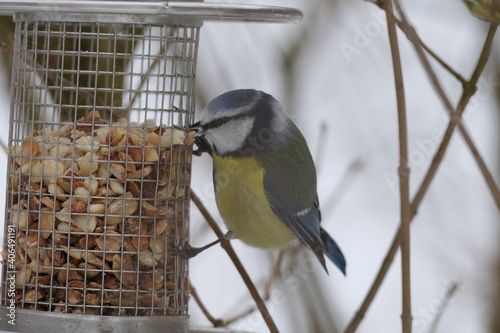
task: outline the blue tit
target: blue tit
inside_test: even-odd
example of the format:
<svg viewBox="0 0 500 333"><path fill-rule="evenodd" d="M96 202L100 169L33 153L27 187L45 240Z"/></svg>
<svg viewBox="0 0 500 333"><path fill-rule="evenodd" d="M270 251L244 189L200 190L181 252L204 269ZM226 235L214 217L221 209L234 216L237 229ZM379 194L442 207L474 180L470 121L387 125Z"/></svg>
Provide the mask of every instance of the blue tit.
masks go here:
<svg viewBox="0 0 500 333"><path fill-rule="evenodd" d="M229 230L223 238L191 252L191 256L225 239L237 238L247 244L257 248L281 250L299 240L315 254L327 273L324 254L345 274L346 262L338 245L320 225L321 216L318 201L316 172L312 157L304 137L294 123L289 119L280 103L270 95L258 90L245 89L229 91L213 99L202 113L200 121L191 126L198 148L195 154L210 153L213 159L213 177L216 202L221 215Z"/></svg>

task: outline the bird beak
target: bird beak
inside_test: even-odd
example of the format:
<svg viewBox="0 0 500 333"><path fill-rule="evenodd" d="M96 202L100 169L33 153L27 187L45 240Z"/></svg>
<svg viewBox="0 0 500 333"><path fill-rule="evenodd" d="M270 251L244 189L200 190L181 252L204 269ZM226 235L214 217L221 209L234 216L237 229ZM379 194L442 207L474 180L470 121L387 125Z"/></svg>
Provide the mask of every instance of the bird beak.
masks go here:
<svg viewBox="0 0 500 333"><path fill-rule="evenodd" d="M197 132L191 136L194 138L198 138L204 135L205 131L203 126L202 125L200 121L197 122L191 125L189 129L192 131L193 131Z"/></svg>
<svg viewBox="0 0 500 333"><path fill-rule="evenodd" d="M210 154L212 154L212 148L205 137L206 130L204 126L198 121L190 126L189 128L190 132L190 136L194 140L193 144L194 142L198 147L198 149L193 151L193 154L199 156L203 153L206 152ZM191 134L192 132L196 132L193 134Z"/></svg>

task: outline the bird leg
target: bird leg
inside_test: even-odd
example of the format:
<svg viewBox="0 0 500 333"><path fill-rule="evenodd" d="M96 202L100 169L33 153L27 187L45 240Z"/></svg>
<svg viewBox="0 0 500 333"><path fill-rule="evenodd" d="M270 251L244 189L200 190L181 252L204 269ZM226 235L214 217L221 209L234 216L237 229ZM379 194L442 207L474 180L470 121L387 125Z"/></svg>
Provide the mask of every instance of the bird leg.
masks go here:
<svg viewBox="0 0 500 333"><path fill-rule="evenodd" d="M188 247L184 248L182 247L175 249L173 249L174 254L172 255L176 256L179 256L185 259L190 259L194 257L203 251L217 244L223 242L221 241L230 240L236 238L236 237L233 231L229 230L228 232L218 239L204 246L200 247Z"/></svg>

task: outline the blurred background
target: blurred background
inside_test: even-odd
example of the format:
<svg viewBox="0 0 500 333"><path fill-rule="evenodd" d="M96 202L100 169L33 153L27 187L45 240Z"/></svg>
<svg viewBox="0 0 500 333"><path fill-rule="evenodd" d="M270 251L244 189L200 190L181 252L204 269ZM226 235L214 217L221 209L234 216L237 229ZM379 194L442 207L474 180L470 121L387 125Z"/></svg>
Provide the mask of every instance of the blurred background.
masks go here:
<svg viewBox="0 0 500 333"><path fill-rule="evenodd" d="M201 30L197 76L197 118L210 99L227 90L249 88L264 90L279 99L307 139L318 168L318 188L324 227L340 245L348 261L346 278L329 262L329 277L307 251L292 249L285 254L279 275L273 280L267 305L282 332L342 332L363 300L395 235L399 222L397 113L391 60L384 12L371 3L359 0L281 0L255 1L229 1L299 8L305 14L301 24L206 23ZM455 133L444 160L412 224L412 301L415 332L432 332L436 319L440 318L436 332L500 332L500 215L474 159L459 134ZM468 78L475 65L489 24L474 18L460 0L402 0L409 19L424 42L459 73ZM449 118L405 36L399 33L408 115L411 188L413 195L419 185L441 140ZM252 308L254 304L238 273L223 250L216 247L190 260L191 283L213 316L226 320ZM500 177L499 60L500 42L497 35L491 56L474 96L464 114L464 121L476 145L499 185ZM399 254L357 332L401 332L401 282L400 258ZM278 254L251 248L235 239L233 245L259 290L264 290ZM214 200L210 157L204 156L193 160L192 188L220 221ZM0 136L5 143L8 138L10 55L0 51L0 102L2 118ZM200 246L216 238L195 207L191 209L191 245ZM461 84L433 60L433 65L449 97L456 103L462 91ZM251 332L268 332L259 312L255 311L233 323L230 327ZM190 302L191 323L200 326L211 326L195 302ZM9 41L10 18L1 17L1 41ZM0 158L0 174L6 174L6 157L4 153ZM446 294L454 283L459 286L450 299ZM0 190L0 203L6 199ZM440 316L443 304L448 304Z"/></svg>

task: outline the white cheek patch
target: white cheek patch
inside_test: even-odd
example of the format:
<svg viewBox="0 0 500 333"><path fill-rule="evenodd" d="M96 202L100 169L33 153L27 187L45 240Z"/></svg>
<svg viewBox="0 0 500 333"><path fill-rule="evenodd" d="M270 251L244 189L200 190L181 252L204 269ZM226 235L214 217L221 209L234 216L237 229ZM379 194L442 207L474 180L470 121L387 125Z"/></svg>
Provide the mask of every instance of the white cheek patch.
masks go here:
<svg viewBox="0 0 500 333"><path fill-rule="evenodd" d="M230 121L219 127L210 129L206 132L205 136L209 142L211 142L218 152L222 155L229 153L235 152L241 149L247 137L252 130L254 119L253 117L244 117L246 118L235 119Z"/></svg>

